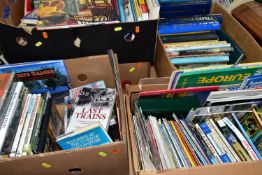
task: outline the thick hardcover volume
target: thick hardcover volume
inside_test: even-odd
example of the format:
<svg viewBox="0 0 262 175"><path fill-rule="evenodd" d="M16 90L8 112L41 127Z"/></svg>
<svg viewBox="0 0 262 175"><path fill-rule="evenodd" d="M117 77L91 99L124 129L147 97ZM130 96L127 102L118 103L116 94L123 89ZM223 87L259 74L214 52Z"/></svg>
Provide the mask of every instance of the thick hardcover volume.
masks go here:
<svg viewBox="0 0 262 175"><path fill-rule="evenodd" d="M253 2L248 2L243 4L232 10L232 15L249 31L260 44L261 46L262 44L262 22L261 17L262 17L261 13L262 9L262 4L258 3L259 2L251 1Z"/></svg>
<svg viewBox="0 0 262 175"><path fill-rule="evenodd" d="M39 17L41 21L40 26L39 24L39 29L46 29L54 27L72 27L82 25L93 24L110 23L119 21L116 11L110 1L106 0L88 1L82 1L60 0L42 0L39 7Z"/></svg>
<svg viewBox="0 0 262 175"><path fill-rule="evenodd" d="M2 108L3 102L4 102L7 95L12 82L15 74L13 73L9 73L5 74L0 74L0 109Z"/></svg>
<svg viewBox="0 0 262 175"><path fill-rule="evenodd" d="M83 127L91 122L99 121L102 125L106 131L107 131L109 124L110 119L114 105L115 101L116 94L116 90L108 88L104 89L95 89L83 88L80 95L78 102L71 116L69 124L67 128L66 133L70 132L78 128Z"/></svg>
<svg viewBox="0 0 262 175"><path fill-rule="evenodd" d="M190 64L207 63L211 63L224 62L228 62L229 60L229 56L227 55L219 55L215 56L205 56L193 57L177 58L171 58L170 60L172 64L177 64L181 65L186 64Z"/></svg>
<svg viewBox="0 0 262 175"><path fill-rule="evenodd" d="M259 160L259 159L252 148L251 147L247 140L246 139L242 134L233 124L227 117L224 117L223 120L230 129L234 132L237 137L241 142L244 148L245 148L252 160Z"/></svg>
<svg viewBox="0 0 262 175"><path fill-rule="evenodd" d="M38 140L37 147L34 149L33 150L34 153L40 153L44 152L45 148L45 144L48 132L48 126L50 118L51 108L52 104L52 100L50 96L46 98L48 99L47 100L45 108L44 109L43 108L44 112L42 116L41 124L39 133L38 138Z"/></svg>
<svg viewBox="0 0 262 175"><path fill-rule="evenodd" d="M216 21L211 21L213 22L204 22L190 23L172 24L160 24L158 30L159 34L162 35L167 35L181 33L193 32L210 31L216 31L221 29L221 25L220 23Z"/></svg>
<svg viewBox="0 0 262 175"><path fill-rule="evenodd" d="M231 162L231 160L228 156L227 154L221 147L216 139L215 135L212 132L206 123L206 122L200 124L200 127L208 138L211 143L217 152L221 159L224 163Z"/></svg>
<svg viewBox="0 0 262 175"><path fill-rule="evenodd" d="M102 125L98 122L94 122L94 123L84 126L86 127L80 128L78 129L63 135L59 136L56 141L62 149L67 150L79 148L84 148L92 146L96 146L112 142L111 138L109 137L107 133L104 129Z"/></svg>
<svg viewBox="0 0 262 175"><path fill-rule="evenodd" d="M6 134L7 134L8 129L10 126L12 121L15 114L15 112L18 106L20 93L22 90L24 86L23 82L18 82L13 95L9 105L5 116L0 130L0 150L2 150L2 147L4 143Z"/></svg>
<svg viewBox="0 0 262 175"><path fill-rule="evenodd" d="M219 38L215 31L210 31L208 32L203 32L188 34L180 34L172 35L168 36L168 35L161 36L161 39L163 43L172 43L181 42L196 41L213 40L218 40Z"/></svg>
<svg viewBox="0 0 262 175"><path fill-rule="evenodd" d="M27 112L29 107L30 102L32 95L33 94L28 94L26 100L22 113L20 119L18 127L14 141L12 146L10 155L8 156L13 157L14 157L16 153L18 147L19 141L21 136L25 121Z"/></svg>
<svg viewBox="0 0 262 175"><path fill-rule="evenodd" d="M262 157L258 150L254 144L251 139L248 135L243 127L237 117L234 113L231 113L235 122L242 133L250 145L257 156L261 161L262 159Z"/></svg>
<svg viewBox="0 0 262 175"><path fill-rule="evenodd" d="M0 66L0 73L4 73L15 72L16 76L19 80L24 82L25 86L29 88L29 89L33 94L38 93L43 93L48 92L52 94L57 93L64 92L69 90L69 79L67 71L65 66L63 60L55 60L53 61L49 61L29 62L16 64L12 64Z"/></svg>

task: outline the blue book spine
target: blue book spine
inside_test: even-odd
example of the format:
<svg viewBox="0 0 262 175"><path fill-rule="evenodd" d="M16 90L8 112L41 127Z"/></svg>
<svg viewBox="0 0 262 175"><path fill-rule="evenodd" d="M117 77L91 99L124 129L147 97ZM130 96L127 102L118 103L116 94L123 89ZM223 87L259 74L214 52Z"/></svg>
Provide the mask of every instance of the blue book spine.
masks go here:
<svg viewBox="0 0 262 175"><path fill-rule="evenodd" d="M164 19L159 21L160 24L175 24L190 23L207 22L213 22L217 21L221 23L223 18L221 14L211 14L207 15L195 15L191 17L180 17L169 19Z"/></svg>
<svg viewBox="0 0 262 175"><path fill-rule="evenodd" d="M246 77L241 86L240 89L244 89L257 88L262 88L262 75L254 75L256 76L252 76Z"/></svg>
<svg viewBox="0 0 262 175"><path fill-rule="evenodd" d="M120 21L122 22L126 22L124 12L123 5L123 1L121 0L116 1L118 2L119 11L120 17Z"/></svg>
<svg viewBox="0 0 262 175"><path fill-rule="evenodd" d="M96 127L94 128L89 130L78 134L70 137L67 137L63 139L57 141L57 142L62 149L65 150L69 150L79 148L86 148L92 146L96 146L112 142L111 138L103 131L101 127Z"/></svg>
<svg viewBox="0 0 262 175"><path fill-rule="evenodd" d="M222 55L218 56L212 56L198 57L194 57L178 58L171 58L170 60L172 64L181 64L181 65L185 64L189 64L206 63L222 62L226 62L229 61L229 56L225 55Z"/></svg>
<svg viewBox="0 0 262 175"><path fill-rule="evenodd" d="M138 18L136 14L136 8L134 2L134 0L130 0L130 3L131 7L134 20L134 21L138 21Z"/></svg>
<svg viewBox="0 0 262 175"><path fill-rule="evenodd" d="M158 30L159 34L161 35L174 34L181 33L192 32L209 31L214 31L219 30L221 29L221 25L219 22L215 21L213 22L203 22L193 23L175 24L163 24L165 25L160 24Z"/></svg>
<svg viewBox="0 0 262 175"><path fill-rule="evenodd" d="M242 126L237 117L234 113L231 113L233 117L233 118L238 126L238 127L248 142L259 159L262 160L262 156L261 155L254 144L253 143L248 135Z"/></svg>
<svg viewBox="0 0 262 175"><path fill-rule="evenodd" d="M227 163L227 162L231 162L231 160L227 154L220 146L217 142L215 138L213 137L212 132L211 130L205 122L204 122L199 125L200 127L208 138L211 143L215 149L222 161L222 162Z"/></svg>

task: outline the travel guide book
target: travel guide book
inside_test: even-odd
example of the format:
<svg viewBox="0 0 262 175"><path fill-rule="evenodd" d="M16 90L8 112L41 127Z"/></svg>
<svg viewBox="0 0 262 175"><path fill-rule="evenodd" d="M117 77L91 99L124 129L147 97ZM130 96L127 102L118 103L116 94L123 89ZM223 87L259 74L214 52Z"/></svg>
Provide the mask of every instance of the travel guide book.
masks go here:
<svg viewBox="0 0 262 175"><path fill-rule="evenodd" d="M56 60L52 61L48 61L30 62L14 64L9 64L1 66L0 67L0 74L15 72L17 74L15 75L18 80L23 81L26 87L28 87L32 94L33 93L40 93L42 94L48 92L52 94L68 91L69 89L69 80L68 73L64 64L63 60Z"/></svg>
<svg viewBox="0 0 262 175"><path fill-rule="evenodd" d="M111 2L112 1L106 0L82 1L83 0L42 0L39 6L38 14L41 22L38 24L37 28L41 30L42 29L49 29L60 28L75 27L83 25L96 24L106 23L119 22L119 18L114 7Z"/></svg>
<svg viewBox="0 0 262 175"><path fill-rule="evenodd" d="M70 120L70 121L67 128L66 133L68 133L74 130L85 126L93 122L95 122L99 121L106 131L107 131L109 124L114 105L115 104L116 90L114 89L107 88L101 89L95 88L97 89L83 88L79 96L78 101L71 115Z"/></svg>

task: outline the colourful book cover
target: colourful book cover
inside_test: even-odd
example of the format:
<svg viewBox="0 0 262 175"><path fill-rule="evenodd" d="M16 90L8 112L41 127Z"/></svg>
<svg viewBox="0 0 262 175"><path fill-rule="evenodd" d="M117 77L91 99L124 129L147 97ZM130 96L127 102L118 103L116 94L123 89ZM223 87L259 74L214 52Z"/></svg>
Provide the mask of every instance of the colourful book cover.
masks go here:
<svg viewBox="0 0 262 175"><path fill-rule="evenodd" d="M15 64L11 64L0 66L0 73L6 73L15 72L16 74L16 78L24 82L25 86L28 87L32 94L33 93L40 93L42 94L48 92L52 94L68 91L69 89L70 84L67 70L62 60L56 60L54 61L48 61L30 62Z"/></svg>
<svg viewBox="0 0 262 175"><path fill-rule="evenodd" d="M96 123L90 124L82 128L80 128L72 132L59 136L56 141L60 147L64 150L68 150L80 148L85 148L93 146L96 146L108 143L111 143L112 141L108 134L107 133L104 129L99 122L94 122Z"/></svg>
<svg viewBox="0 0 262 175"><path fill-rule="evenodd" d="M207 69L199 69L180 72L174 76L174 80L172 77L170 81L171 89L178 88L195 87L202 86L206 86L225 85L238 84L242 82L247 76L258 75L260 75L262 71L262 64L258 63L257 64L255 63L254 65L250 64L251 65L244 65L246 64L233 66L214 67Z"/></svg>
<svg viewBox="0 0 262 175"><path fill-rule="evenodd" d="M262 88L262 75L255 75L257 76L252 76L246 77L242 84L241 83L240 89L244 89L257 88Z"/></svg>
<svg viewBox="0 0 262 175"><path fill-rule="evenodd" d="M84 127L84 126L96 121L99 121L107 132L111 116L115 102L116 95L116 91L117 90L108 88L100 89L96 88L98 89L83 88L79 97L77 104L74 109L71 115L70 120L70 121L67 128L66 133L70 132L78 128Z"/></svg>
<svg viewBox="0 0 262 175"><path fill-rule="evenodd" d="M67 27L81 25L93 24L110 23L119 21L119 19L113 5L112 5L111 1L107 0L95 0L91 1L83 0L42 0L39 6L39 17L41 21L37 28L42 29L47 29L52 27L67 26Z"/></svg>

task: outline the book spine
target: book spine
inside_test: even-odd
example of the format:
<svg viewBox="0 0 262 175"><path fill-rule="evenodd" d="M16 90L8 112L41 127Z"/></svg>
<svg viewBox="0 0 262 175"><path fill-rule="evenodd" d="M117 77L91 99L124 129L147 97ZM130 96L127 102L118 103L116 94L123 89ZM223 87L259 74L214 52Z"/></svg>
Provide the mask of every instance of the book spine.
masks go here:
<svg viewBox="0 0 262 175"><path fill-rule="evenodd" d="M138 18L138 22L139 21L143 20L142 13L142 12L139 5L139 0L134 0L135 10L134 8L137 18Z"/></svg>
<svg viewBox="0 0 262 175"><path fill-rule="evenodd" d="M133 16L134 20L134 21L138 21L138 16L137 16L135 2L137 0L130 0L130 3Z"/></svg>
<svg viewBox="0 0 262 175"><path fill-rule="evenodd" d="M211 143L217 152L221 159L224 163L231 162L231 161L227 154L226 153L221 147L217 141L215 136L214 135L211 130L206 123L207 122L204 122L200 124L200 126L203 131L208 138Z"/></svg>
<svg viewBox="0 0 262 175"><path fill-rule="evenodd" d="M139 3L142 14L143 20L148 20L149 18L148 14L149 12L146 4L144 0L139 0Z"/></svg>
<svg viewBox="0 0 262 175"><path fill-rule="evenodd" d="M29 106L27 112L25 121L21 136L18 147L16 152L16 156L20 157L21 155L22 157L22 152L26 137L27 133L27 131L31 117L32 113L36 98L36 94L33 94L30 100Z"/></svg>
<svg viewBox="0 0 262 175"><path fill-rule="evenodd" d="M19 123L19 124L16 134L11 150L10 157L14 157L16 153L18 146L20 138L24 125L26 117L27 111L29 107L30 100L32 96L32 94L28 94L26 100L21 116Z"/></svg>
<svg viewBox="0 0 262 175"><path fill-rule="evenodd" d="M221 26L219 22L201 22L197 23L191 23L177 24L173 24L165 25L167 24L161 25L159 25L158 31L160 35L165 35L181 33L193 32L208 31L213 31L220 30Z"/></svg>
<svg viewBox="0 0 262 175"><path fill-rule="evenodd" d="M0 131L0 150L2 150L2 146L3 146L6 134L9 127L13 119L16 109L18 106L19 99L18 101L19 95L24 85L23 82L18 82L13 95L10 103L8 107L7 112L4 118Z"/></svg>
<svg viewBox="0 0 262 175"><path fill-rule="evenodd" d="M118 0L118 5L120 17L120 21L122 22L126 22L124 13L123 4L123 0Z"/></svg>
<svg viewBox="0 0 262 175"><path fill-rule="evenodd" d="M2 95L0 101L0 109L1 109L6 98L11 86L14 79L15 74L16 73L12 72L7 83ZM0 125L1 127L1 122Z"/></svg>
<svg viewBox="0 0 262 175"><path fill-rule="evenodd" d="M208 147L213 155L215 156L217 163L222 163L222 161L220 157L217 153L215 149L210 142L205 134L197 122L195 125L195 127L196 129L200 135L203 139L205 143Z"/></svg>
<svg viewBox="0 0 262 175"><path fill-rule="evenodd" d="M234 117L233 118L238 126L238 127L248 142L259 159L260 160L262 160L262 157L256 147L253 143L243 127L239 121L237 117L234 113L232 113L230 114Z"/></svg>
<svg viewBox="0 0 262 175"><path fill-rule="evenodd" d="M242 161L240 159L235 152L228 142L223 135L216 125L214 121L213 121L211 117L210 120L209 120L211 124L221 139L224 143L225 145L228 149L237 162L238 162Z"/></svg>
<svg viewBox="0 0 262 175"><path fill-rule="evenodd" d="M26 137L23 149L22 156L30 155L32 152L31 141L30 143L31 139L33 130L35 124L37 111L39 106L40 101L41 103L40 97L41 99L41 95L39 94L37 94L36 97L36 101L34 105L31 117L29 123L26 135Z"/></svg>
<svg viewBox="0 0 262 175"><path fill-rule="evenodd" d="M228 62L229 60L229 56L217 55L219 56L209 56L195 57L179 58L171 58L171 60L170 60L172 64L192 64L203 63L207 63L224 62Z"/></svg>
<svg viewBox="0 0 262 175"><path fill-rule="evenodd" d="M163 22L165 24L173 24L190 23L207 22L212 22L217 21L221 23L222 21L222 15L220 14L213 14L209 15L197 15L190 17L179 17L171 19L169 19L161 21L159 22L161 23Z"/></svg>
<svg viewBox="0 0 262 175"><path fill-rule="evenodd" d="M239 130L235 127L231 121L226 117L224 117L223 120L226 124L235 134L241 142L243 146L246 150L250 156L252 160L259 160L259 159L253 150L250 145Z"/></svg>
<svg viewBox="0 0 262 175"><path fill-rule="evenodd" d="M211 121L206 121L207 126L209 127L215 139L218 144L225 152L228 156L231 161L232 162L236 162L235 158L234 157L229 150L220 137L216 131L213 126L210 122Z"/></svg>

